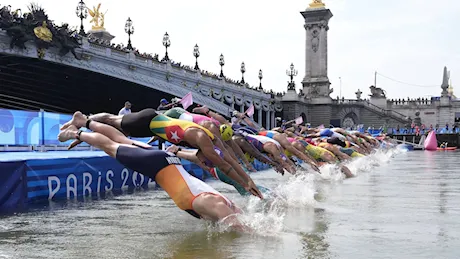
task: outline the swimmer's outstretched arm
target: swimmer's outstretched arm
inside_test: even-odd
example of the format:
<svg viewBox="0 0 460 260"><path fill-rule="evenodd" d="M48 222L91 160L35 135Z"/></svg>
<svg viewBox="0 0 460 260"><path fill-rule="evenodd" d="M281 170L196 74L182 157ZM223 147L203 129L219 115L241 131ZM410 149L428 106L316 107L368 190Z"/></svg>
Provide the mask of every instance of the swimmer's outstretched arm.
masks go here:
<svg viewBox="0 0 460 260"><path fill-rule="evenodd" d="M182 149L174 145L171 146L167 148L167 151L176 154L176 156L182 159L187 160L194 163L200 167L204 170L210 172L212 168L207 167L197 156L198 151L200 150L192 150Z"/></svg>

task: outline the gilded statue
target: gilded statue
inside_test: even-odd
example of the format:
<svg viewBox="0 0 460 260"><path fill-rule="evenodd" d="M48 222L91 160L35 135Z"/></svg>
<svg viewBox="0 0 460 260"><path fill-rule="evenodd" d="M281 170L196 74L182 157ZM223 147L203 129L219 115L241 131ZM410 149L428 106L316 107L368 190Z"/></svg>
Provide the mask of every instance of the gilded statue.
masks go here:
<svg viewBox="0 0 460 260"><path fill-rule="evenodd" d="M93 7L93 10L87 8L89 13L92 18L89 23L93 23L92 29L95 30L105 30L104 26L105 14L108 12L104 13L100 12L100 8L101 4L99 3L97 7Z"/></svg>
<svg viewBox="0 0 460 260"><path fill-rule="evenodd" d="M313 0L309 5L310 8L316 8L325 7L325 4L321 1L323 0Z"/></svg>
<svg viewBox="0 0 460 260"><path fill-rule="evenodd" d="M38 38L46 42L51 42L53 36L50 30L48 29L46 21L43 21L42 26L35 27L34 29L34 33L36 36Z"/></svg>

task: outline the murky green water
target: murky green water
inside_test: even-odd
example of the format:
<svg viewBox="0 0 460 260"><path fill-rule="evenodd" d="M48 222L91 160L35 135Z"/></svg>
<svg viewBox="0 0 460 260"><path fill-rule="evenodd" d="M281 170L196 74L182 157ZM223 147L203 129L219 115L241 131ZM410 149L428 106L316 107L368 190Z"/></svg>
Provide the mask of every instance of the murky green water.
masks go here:
<svg viewBox="0 0 460 260"><path fill-rule="evenodd" d="M417 151L393 155L381 153L350 164L350 168L359 174L357 178L341 181L335 170L325 169L326 180L312 175L302 178L282 177L271 171L260 172L252 175L256 182L275 190L280 198L270 205L262 205L256 198L241 198L233 188L217 182L211 182L212 186L232 198L247 211L244 219L256 229L255 234L239 234L231 232L219 232L219 228L195 219L176 208L163 191L150 191L108 198L96 201L53 203L48 210L33 211L0 218L0 258L455 258L460 256L460 152L429 152Z"/></svg>

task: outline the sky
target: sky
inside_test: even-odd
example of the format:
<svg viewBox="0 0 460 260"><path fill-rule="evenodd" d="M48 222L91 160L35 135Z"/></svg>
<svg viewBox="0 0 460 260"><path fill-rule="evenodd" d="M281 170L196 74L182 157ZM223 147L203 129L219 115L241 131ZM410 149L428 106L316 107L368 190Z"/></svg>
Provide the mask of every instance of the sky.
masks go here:
<svg viewBox="0 0 460 260"><path fill-rule="evenodd" d="M101 11L107 11L105 23L106 30L116 37L112 42L127 44L128 35L124 31L125 20L130 17L135 28L131 44L142 52L158 53L162 59L165 50L161 42L165 31L170 35L171 47L167 50L172 60L194 66L193 46L198 43L200 50L199 65L201 69L220 73L219 58L221 52L225 57L224 75L237 80L241 79L240 64L244 61L246 66L245 81L254 86L259 85L258 70L263 69L263 87L278 92L286 91L288 78L286 71L293 62L299 75L295 78L297 89L301 89L301 82L305 74L305 37L304 21L300 12L306 9L311 0L219 0L155 0L147 1L133 0L129 1L111 0L84 0L89 8L101 3ZM369 86L374 84L374 75L377 70L377 86L385 89L388 98L397 98L439 96L441 92L442 74L445 65L451 73L452 86L457 95L456 84L460 85L460 35L457 27L460 23L460 0L429 1L424 0L324 0L326 7L334 14L329 23L328 42L328 76L334 91L330 96L334 98L341 94L346 98L355 98L355 93L359 88L365 97L370 93ZM47 11L49 18L58 24L67 23L72 26L79 26L80 22L74 11L79 0L0 0L2 5L8 4L26 11L30 2L37 2ZM84 24L86 30L90 29L89 18Z"/></svg>

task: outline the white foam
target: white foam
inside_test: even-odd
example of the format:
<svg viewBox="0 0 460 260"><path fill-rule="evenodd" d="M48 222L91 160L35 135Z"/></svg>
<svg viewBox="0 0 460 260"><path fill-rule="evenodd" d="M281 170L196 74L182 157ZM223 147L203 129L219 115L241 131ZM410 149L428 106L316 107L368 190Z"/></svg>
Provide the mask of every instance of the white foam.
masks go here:
<svg viewBox="0 0 460 260"><path fill-rule="evenodd" d="M264 236L276 236L285 231L284 222L288 209L296 209L309 207L314 208L321 207L321 203L314 198L318 190L325 182L329 187L331 183L339 185L345 178L340 169L342 165L330 164L320 167L320 174L311 170L299 169L297 175L283 178L276 187L271 189L271 194L266 200L261 200L253 196L245 197L238 196L234 198L239 207L243 207L244 213L238 216L238 219L253 230L253 234ZM364 157L359 157L342 164L348 167L356 177L363 173L371 173L374 168L382 164L388 163L392 157L400 153L398 149L391 149L389 150L378 150L371 154ZM209 232L225 232L230 230L230 227L221 223L219 224L208 224Z"/></svg>

